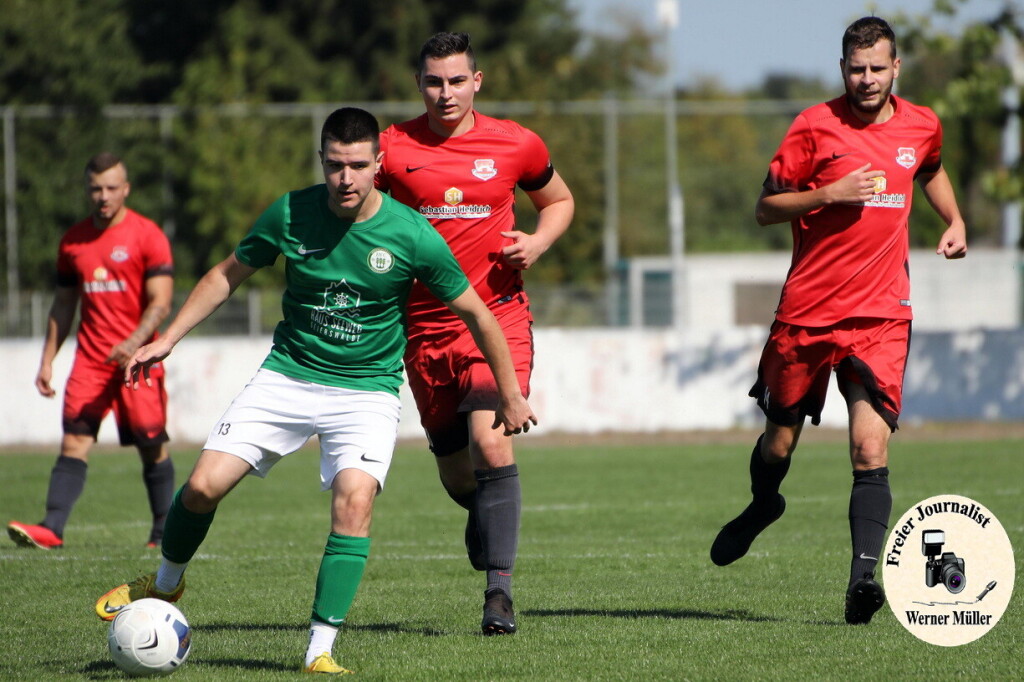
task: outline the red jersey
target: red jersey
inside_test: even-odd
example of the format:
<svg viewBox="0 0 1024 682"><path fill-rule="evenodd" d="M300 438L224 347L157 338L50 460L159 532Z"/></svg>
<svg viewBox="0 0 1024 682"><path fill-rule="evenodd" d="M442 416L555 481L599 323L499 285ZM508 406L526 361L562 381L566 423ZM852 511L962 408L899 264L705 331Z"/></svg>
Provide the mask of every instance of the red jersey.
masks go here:
<svg viewBox="0 0 1024 682"><path fill-rule="evenodd" d="M146 278L156 275L170 275L174 271L169 241L163 231L154 222L127 208L122 222L103 229L95 227L91 217L73 225L62 238L59 246L57 264L57 282L59 286L77 287L81 296L80 322L77 334L76 363L83 360L96 364L103 364L114 346L124 340L135 330L148 303L144 285Z"/></svg>
<svg viewBox="0 0 1024 682"><path fill-rule="evenodd" d="M886 172L876 180L875 197L863 205L833 205L820 208L792 221L793 257L776 316L782 322L809 327L824 327L848 318L911 319L908 252L909 246L908 220L916 175L938 171L941 165L942 126L933 111L892 95L893 117L882 123L866 124L852 114L845 96L809 108L797 116L771 162L764 188L773 193L806 191L830 184L870 162L872 168Z"/></svg>
<svg viewBox="0 0 1024 682"><path fill-rule="evenodd" d="M462 135L450 138L439 136L429 129L427 115L387 128L381 135L383 163L377 178L377 187L424 215L445 239L478 294L490 307L522 290L521 272L503 262L502 249L514 242L499 233L515 229L514 204L516 184L526 191L542 189L553 175L548 149L538 135L514 122L496 119L474 112L474 127ZM436 327L459 323L458 318L417 281L410 294L407 311L410 327Z"/></svg>

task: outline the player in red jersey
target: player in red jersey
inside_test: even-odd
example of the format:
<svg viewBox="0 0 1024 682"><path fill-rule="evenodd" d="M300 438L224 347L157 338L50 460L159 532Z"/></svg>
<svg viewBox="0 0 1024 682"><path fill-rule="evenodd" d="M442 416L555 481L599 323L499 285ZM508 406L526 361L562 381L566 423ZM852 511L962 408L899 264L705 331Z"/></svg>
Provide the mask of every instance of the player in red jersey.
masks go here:
<svg viewBox="0 0 1024 682"><path fill-rule="evenodd" d="M966 255L966 232L949 179L941 164L942 127L933 112L890 93L900 69L894 33L884 20L870 16L850 24L843 38L841 68L846 90L845 96L811 107L798 115L773 159L755 213L760 225L791 222L794 241L793 260L751 393L767 417L765 429L750 457L752 503L722 529L710 550L713 563L724 566L745 555L756 536L785 512L785 501L779 491L806 417L819 424L830 372L836 371L839 388L848 405L850 452L853 480L849 511L853 553L844 614L848 624L867 623L884 602L884 592L873 576L891 512L887 446L900 412L903 375L909 342L911 316L908 261L908 223L914 180L947 226L936 251L950 260Z"/></svg>
<svg viewBox="0 0 1024 682"><path fill-rule="evenodd" d="M17 544L48 549L62 546L64 528L73 506L84 488L89 453L105 415L113 409L122 445L135 444L139 452L153 520L147 545L157 547L162 536L164 520L173 496L174 470L166 445L166 402L162 367L155 376L157 391L133 391L123 385L123 369L137 348L155 339L157 328L170 312L173 289L173 263L168 239L156 224L124 206L131 188L123 162L111 153L99 153L86 164L86 189L93 209L90 217L72 226L62 238L58 252L56 294L49 315L41 362L34 384L41 395L52 399L53 360L67 337L80 302L80 319L74 363L65 390L62 420L63 432L60 454L51 473L44 520L38 525L10 521L7 533Z"/></svg>
<svg viewBox="0 0 1024 682"><path fill-rule="evenodd" d="M422 46L416 79L427 113L389 128L380 137L384 156L377 186L427 217L445 239L478 293L500 322L511 349L524 396L528 394L533 358L532 319L521 275L567 230L575 208L570 190L552 166L546 146L536 134L514 122L487 117L474 109L474 98L483 81L466 34L437 33ZM521 500L519 479L511 441L494 428L497 394L494 379L464 325L420 284L410 295L408 310L408 344L405 360L410 385L446 492L467 511L466 546L473 567L488 574L482 628L485 634L511 634L517 630L511 600L511 577L517 549ZM537 228L531 233L516 229L513 212L516 186L524 190L538 212Z"/></svg>

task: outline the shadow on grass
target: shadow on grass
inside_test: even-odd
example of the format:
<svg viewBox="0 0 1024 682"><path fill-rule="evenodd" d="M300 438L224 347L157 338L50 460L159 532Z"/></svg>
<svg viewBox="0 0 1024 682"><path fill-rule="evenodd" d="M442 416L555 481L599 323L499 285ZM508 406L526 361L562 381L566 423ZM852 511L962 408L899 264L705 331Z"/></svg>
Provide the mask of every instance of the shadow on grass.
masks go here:
<svg viewBox="0 0 1024 682"><path fill-rule="evenodd" d="M270 670L277 671L299 672L298 659L295 665L285 665L280 662L265 659L217 658L201 658L188 660L185 665L191 669L205 669L209 672L219 669ZM95 661L81 669L81 673L93 679L123 679L125 675L112 661Z"/></svg>
<svg viewBox="0 0 1024 682"><path fill-rule="evenodd" d="M781 622L782 619L761 615L757 615L744 610L729 610L721 612L714 612L683 609L673 610L669 609L629 610L595 609L569 609L535 609L522 611L520 615L537 617L554 616L562 616L566 617L583 616L634 619L650 618L655 619L711 620L734 621L767 622Z"/></svg>
<svg viewBox="0 0 1024 682"><path fill-rule="evenodd" d="M238 623L222 623L206 624L192 628L199 632L265 631L309 631L309 621L301 623L293 624L260 624ZM410 634L421 634L425 636L446 636L452 633L434 628L426 627L417 627L394 623L383 623L355 624L346 623L342 628L349 631L372 632L388 632Z"/></svg>
<svg viewBox="0 0 1024 682"><path fill-rule="evenodd" d="M851 626L843 620L834 619L832 620L814 620L804 621L804 625L815 626L832 626L837 627L848 628Z"/></svg>
<svg viewBox="0 0 1024 682"><path fill-rule="evenodd" d="M200 633L207 632L240 631L309 631L309 625L308 621L303 623L288 624L272 623L245 623L231 622L204 624L192 626L193 630Z"/></svg>
<svg viewBox="0 0 1024 682"><path fill-rule="evenodd" d="M86 665L78 671L91 679L105 679L122 678L126 675L110 660L97 660ZM9 679L17 679L13 677Z"/></svg>
<svg viewBox="0 0 1024 682"><path fill-rule="evenodd" d="M309 631L309 621L301 623L291 624L285 624L221 623L205 624L197 626L193 626L193 630L201 633L208 632L281 631ZM380 623L356 624L347 623L341 627L348 631L371 632L388 632L406 634L419 634L424 636L433 637L447 636L453 633L435 628L427 627L418 627L411 625L384 622Z"/></svg>
<svg viewBox="0 0 1024 682"><path fill-rule="evenodd" d="M412 627L405 625L393 623L376 623L362 625L350 624L346 624L345 629L364 632L389 632L409 634L418 634L428 637L437 637L448 636L452 634L451 632L429 627Z"/></svg>

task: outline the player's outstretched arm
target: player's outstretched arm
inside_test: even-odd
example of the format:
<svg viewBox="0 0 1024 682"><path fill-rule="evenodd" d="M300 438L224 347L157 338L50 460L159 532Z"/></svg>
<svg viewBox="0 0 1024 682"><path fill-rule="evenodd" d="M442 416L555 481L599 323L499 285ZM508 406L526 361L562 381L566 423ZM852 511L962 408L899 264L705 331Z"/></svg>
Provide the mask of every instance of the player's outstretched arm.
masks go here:
<svg viewBox="0 0 1024 682"><path fill-rule="evenodd" d="M137 326L128 337L113 347L106 360L107 364L116 364L124 368L134 353L147 339L151 338L154 332L170 313L173 294L173 279L170 275L162 274L149 277L145 280L145 292L147 300L147 304L141 315Z"/></svg>
<svg viewBox="0 0 1024 682"><path fill-rule="evenodd" d="M465 292L445 304L465 323L488 363L495 378L500 398L500 404L496 412L496 418L492 428L504 427L504 435L508 436L528 431L531 425L537 424L537 419L521 392L506 339L497 321L472 287L468 287Z"/></svg>
<svg viewBox="0 0 1024 682"><path fill-rule="evenodd" d="M875 178L886 175L884 171L873 169L868 163L831 184L810 190L774 193L764 188L755 206L755 217L758 224L763 226L791 221L819 208L834 204L862 204L871 200L874 195Z"/></svg>
<svg viewBox="0 0 1024 682"><path fill-rule="evenodd" d="M936 253L948 259L957 259L965 257L967 252L966 233L966 227L959 210L951 182L944 168L940 167L935 173L923 173L918 176L918 182L931 206L947 225L947 229L940 238L937 248Z"/></svg>
<svg viewBox="0 0 1024 682"><path fill-rule="evenodd" d="M525 270L532 266L568 229L574 214L574 199L567 185L555 171L545 187L527 193L538 213L538 218L535 231L531 234L517 230L502 232L502 236L513 239L514 243L503 249L503 255L506 262L515 268Z"/></svg>
<svg viewBox="0 0 1024 682"><path fill-rule="evenodd" d="M47 328L40 365L35 381L35 385L39 393L45 397L55 397L56 391L51 387L52 373L52 363L60 348L70 332L79 299L79 293L76 287L57 286L55 297L50 309L47 322Z"/></svg>
<svg viewBox="0 0 1024 682"><path fill-rule="evenodd" d="M168 328L166 334L152 343L141 347L133 355L125 367L125 383L137 388L140 374L150 386L149 369L152 365L165 359L180 339L222 305L242 282L254 273L256 269L241 263L233 252L228 258L211 268L199 281Z"/></svg>

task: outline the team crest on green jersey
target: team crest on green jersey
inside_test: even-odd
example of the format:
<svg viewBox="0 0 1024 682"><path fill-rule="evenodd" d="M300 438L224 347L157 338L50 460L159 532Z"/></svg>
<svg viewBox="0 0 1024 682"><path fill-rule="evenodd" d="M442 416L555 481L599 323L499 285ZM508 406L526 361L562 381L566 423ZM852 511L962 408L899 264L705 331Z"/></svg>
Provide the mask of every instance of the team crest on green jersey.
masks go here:
<svg viewBox="0 0 1024 682"><path fill-rule="evenodd" d="M379 273L385 273L391 270L394 265L394 256L388 249L381 247L377 247L370 252L367 258L367 262L372 271Z"/></svg>

